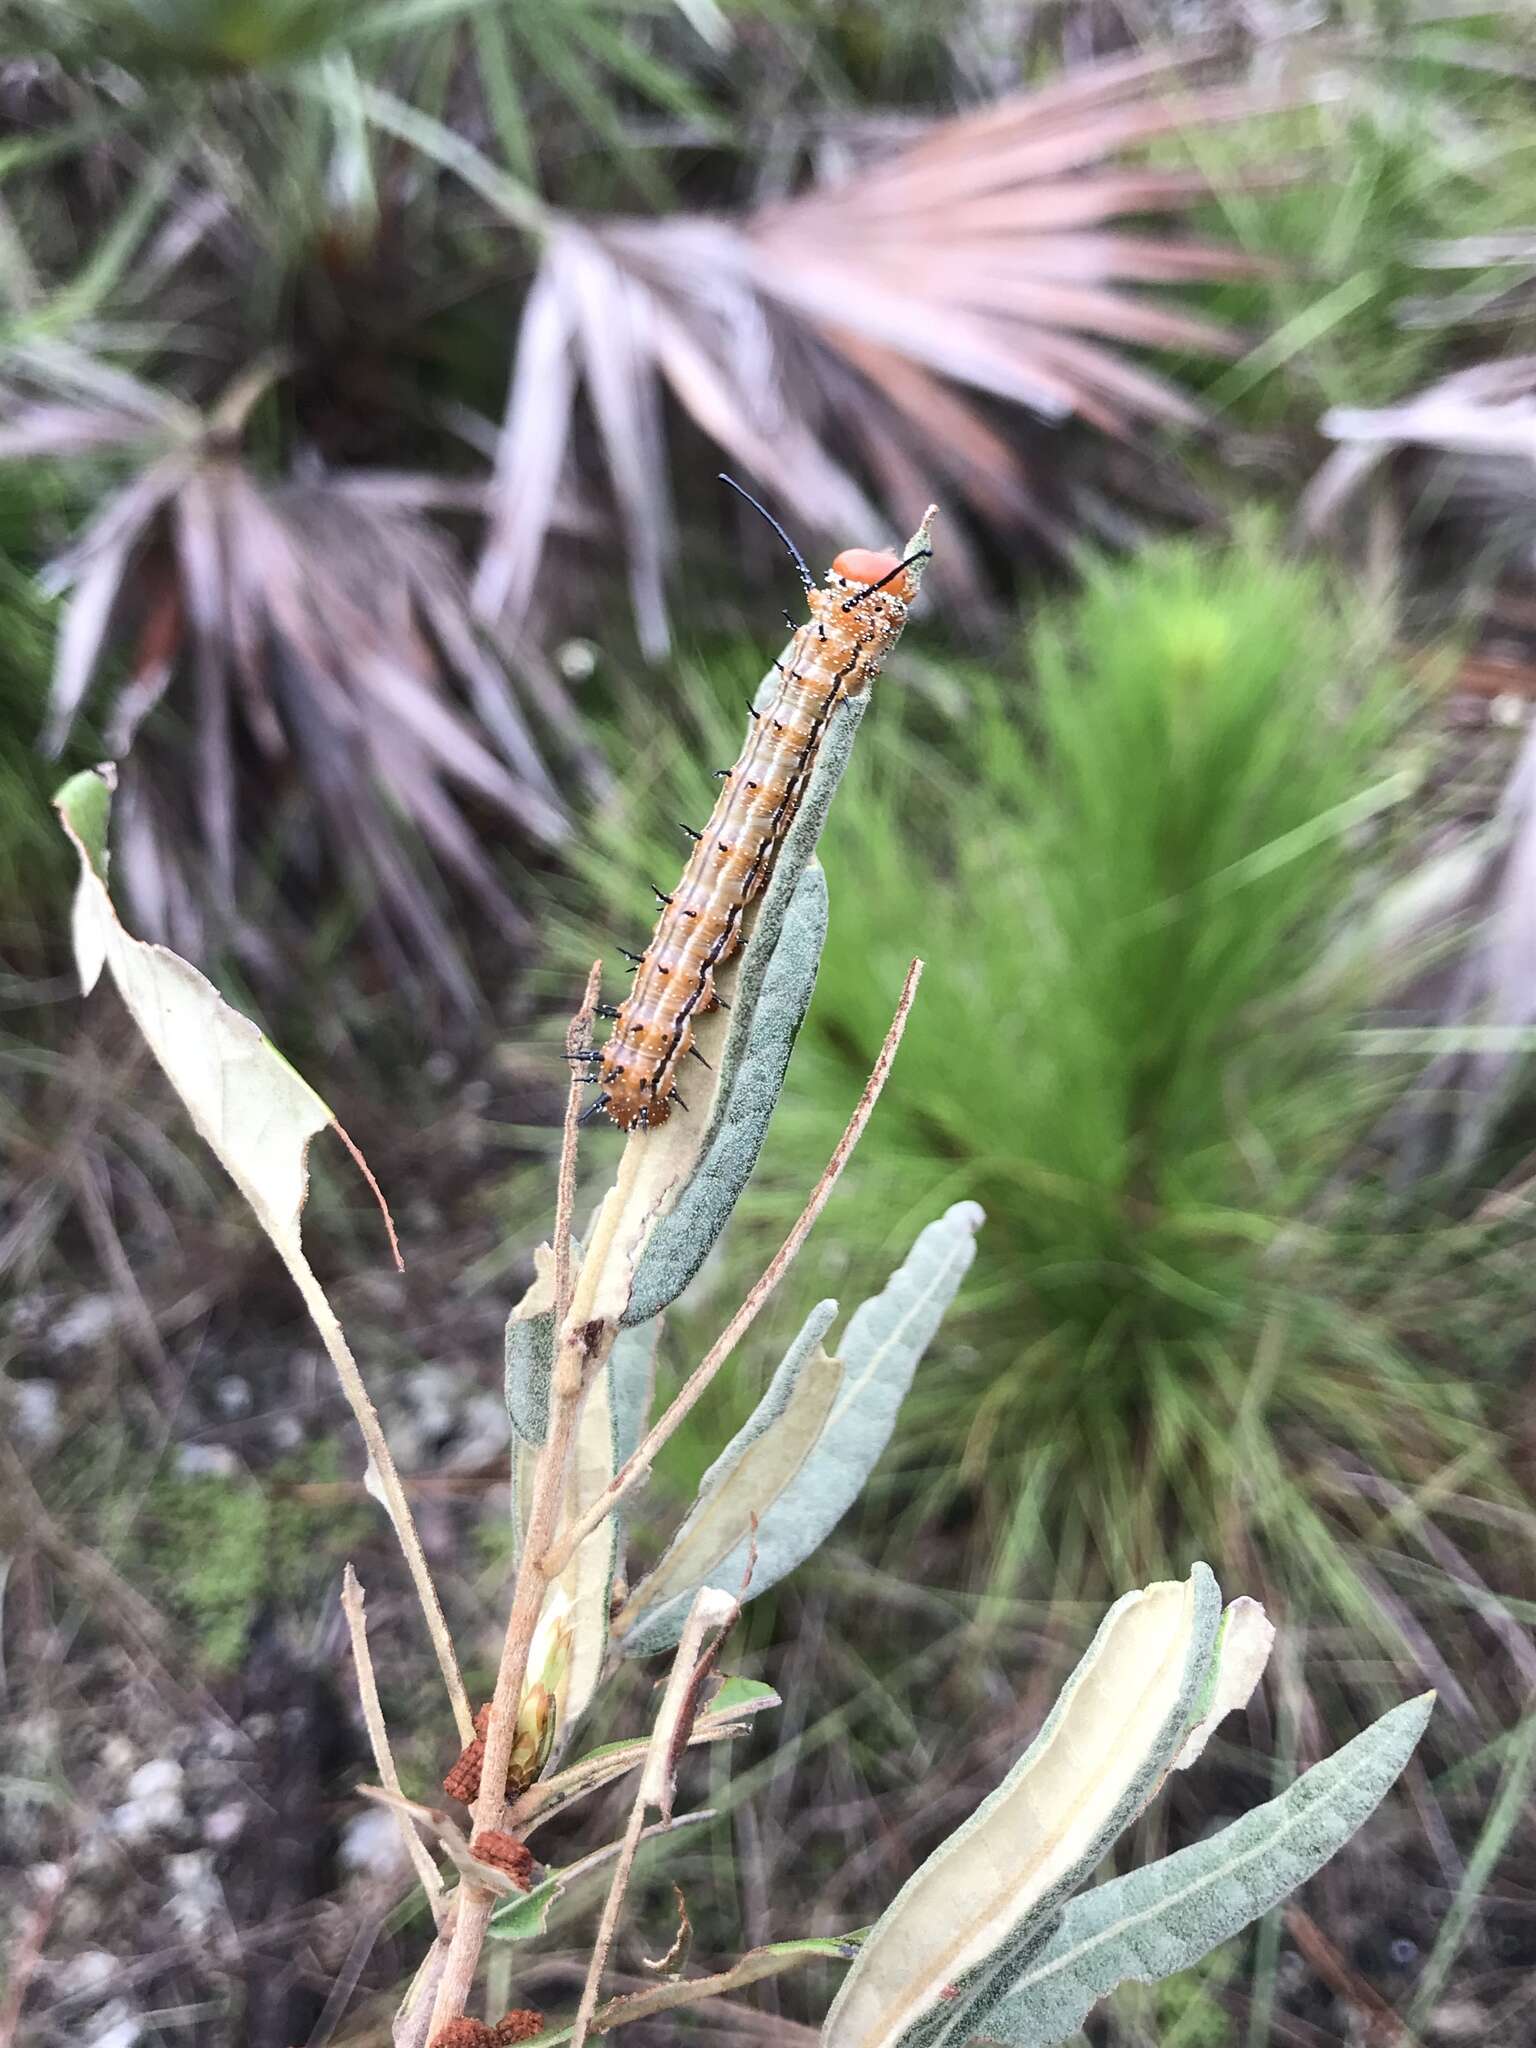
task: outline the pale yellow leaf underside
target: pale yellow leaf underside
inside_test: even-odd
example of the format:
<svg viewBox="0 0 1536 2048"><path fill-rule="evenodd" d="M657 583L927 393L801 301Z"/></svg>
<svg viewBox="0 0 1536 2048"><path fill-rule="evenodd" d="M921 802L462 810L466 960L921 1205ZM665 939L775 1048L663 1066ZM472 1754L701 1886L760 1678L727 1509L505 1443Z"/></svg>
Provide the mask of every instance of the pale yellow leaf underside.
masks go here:
<svg viewBox="0 0 1536 2048"><path fill-rule="evenodd" d="M840 1361L819 1348L800 1373L782 1412L746 1450L710 1493L701 1497L692 1517L651 1575L638 1588L613 1627L621 1635L637 1615L705 1582L713 1569L748 1533L754 1516L760 1519L791 1483L818 1440L838 1392L843 1370Z"/></svg>
<svg viewBox="0 0 1536 2048"><path fill-rule="evenodd" d="M941 1999L945 1989L994 1951L1041 1896L1078 1863L1134 1784L1159 1733L1177 1707L1191 1645L1195 1614L1194 1584L1166 1581L1127 1596L1112 1610L1095 1655L1081 1669L1039 1754L995 1806L937 1852L913 1879L867 1943L827 2019L823 2048L891 2048L905 2029Z"/></svg>
<svg viewBox="0 0 1536 2048"><path fill-rule="evenodd" d="M132 938L119 923L108 893L66 817L63 822L82 860L74 916L74 944L83 990L90 991L105 964L150 1049L181 1097L193 1122L285 1257L300 1252L300 1217L307 1191L307 1152L312 1137L333 1122L331 1110L250 1021L229 1007L200 972L168 949Z"/></svg>
<svg viewBox="0 0 1536 2048"><path fill-rule="evenodd" d="M1275 1629L1261 1604L1247 1595L1234 1599L1226 1609L1218 1645L1218 1664L1211 1705L1189 1734L1172 1768L1186 1769L1199 1758L1216 1726L1230 1714L1246 1706L1264 1673L1275 1637Z"/></svg>

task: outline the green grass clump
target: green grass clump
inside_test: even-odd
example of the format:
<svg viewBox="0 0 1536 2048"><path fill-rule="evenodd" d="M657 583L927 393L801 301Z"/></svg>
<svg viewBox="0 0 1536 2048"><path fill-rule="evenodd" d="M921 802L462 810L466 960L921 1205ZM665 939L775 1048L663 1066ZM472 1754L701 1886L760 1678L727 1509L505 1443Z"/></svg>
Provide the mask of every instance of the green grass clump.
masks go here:
<svg viewBox="0 0 1536 2048"><path fill-rule="evenodd" d="M41 758L36 745L45 714L51 646L48 613L26 572L6 555L0 545L0 928L15 946L67 901L68 852L47 801L59 778L57 764Z"/></svg>
<svg viewBox="0 0 1536 2048"><path fill-rule="evenodd" d="M1209 233L1234 240L1270 267L1257 281L1211 286L1203 296L1214 315L1245 327L1255 340L1250 354L1223 371L1193 360L1179 369L1218 408L1256 425L1306 423L1327 405L1380 406L1457 365L1471 341L1474 356L1488 353L1486 314L1526 273L1477 249L1481 237L1528 234L1536 221L1530 195L1536 160L1536 97L1521 70L1521 52L1488 42L1485 68L1449 61L1430 34L1404 32L1370 64L1341 62L1308 80L1303 51L1296 85L1308 102L1269 120L1188 132L1181 144L1214 188L1200 225ZM1433 253L1461 241L1467 258L1458 263ZM1295 176L1276 184L1272 175L1278 164L1293 166ZM1529 331L1509 345L1529 347Z"/></svg>

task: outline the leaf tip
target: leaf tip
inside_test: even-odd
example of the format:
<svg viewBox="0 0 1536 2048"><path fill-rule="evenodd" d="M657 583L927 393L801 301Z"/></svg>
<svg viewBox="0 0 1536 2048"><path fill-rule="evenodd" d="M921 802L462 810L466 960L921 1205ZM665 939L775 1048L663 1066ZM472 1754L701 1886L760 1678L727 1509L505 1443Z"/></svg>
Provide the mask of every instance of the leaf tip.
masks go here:
<svg viewBox="0 0 1536 2048"><path fill-rule="evenodd" d="M117 787L117 772L115 764L108 762L70 776L55 792L51 802L64 830L97 877L104 882L106 878L107 829L112 797Z"/></svg>
<svg viewBox="0 0 1536 2048"><path fill-rule="evenodd" d="M383 1218L396 1271L403 1274L405 1266L392 1214L381 1187L361 1150L333 1114L330 1120L333 1128L352 1157L371 1190Z"/></svg>

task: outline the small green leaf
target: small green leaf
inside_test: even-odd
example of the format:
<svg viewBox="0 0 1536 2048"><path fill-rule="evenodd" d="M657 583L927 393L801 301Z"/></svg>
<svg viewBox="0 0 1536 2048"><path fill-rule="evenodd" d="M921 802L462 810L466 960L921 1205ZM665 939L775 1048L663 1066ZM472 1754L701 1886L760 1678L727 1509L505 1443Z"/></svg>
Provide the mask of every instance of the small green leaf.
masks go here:
<svg viewBox="0 0 1536 2048"><path fill-rule="evenodd" d="M55 793L54 804L61 817L75 837L97 879L105 884L108 877L108 832L111 804L111 788L100 771L87 770L73 776Z"/></svg>
<svg viewBox="0 0 1536 2048"><path fill-rule="evenodd" d="M671 1647L699 1583L740 1584L754 1539L757 1547L748 1598L769 1589L814 1551L853 1504L887 1443L918 1363L970 1265L983 1211L964 1201L925 1229L883 1292L854 1311L834 1360L818 1348L836 1307L825 1301L812 1313L781 1365L757 1410L705 1477L697 1503L650 1578L639 1586L616 1624L626 1656L647 1655Z"/></svg>
<svg viewBox="0 0 1536 2048"><path fill-rule="evenodd" d="M1051 2048L1076 2034L1094 2005L1123 1981L1149 1982L1188 1968L1282 1899L1320 1868L1366 1820L1403 1769L1428 1721L1435 1697L1428 1694L1397 1707L1281 1794L1216 1834L1145 1868L1108 1882L1071 1902L1050 1938L985 2013L972 2012L969 2032L1012 2048Z"/></svg>
<svg viewBox="0 0 1536 2048"><path fill-rule="evenodd" d="M709 1721L744 1720L767 1708L781 1704L780 1696L770 1684L737 1676L727 1676L704 1709L701 1719Z"/></svg>
<svg viewBox="0 0 1536 2048"><path fill-rule="evenodd" d="M546 1931L549 1913L565 1887L565 1873L555 1872L521 1898L510 1901L493 1911L489 1928L496 1937L507 1940L526 1940L535 1938Z"/></svg>

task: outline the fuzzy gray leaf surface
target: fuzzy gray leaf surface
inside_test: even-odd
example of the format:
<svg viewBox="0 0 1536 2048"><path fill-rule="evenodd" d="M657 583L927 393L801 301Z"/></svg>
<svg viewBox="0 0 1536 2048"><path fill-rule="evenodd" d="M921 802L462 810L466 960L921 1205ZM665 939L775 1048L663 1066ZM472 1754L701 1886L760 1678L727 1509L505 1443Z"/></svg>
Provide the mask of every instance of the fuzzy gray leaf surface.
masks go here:
<svg viewBox="0 0 1536 2048"><path fill-rule="evenodd" d="M748 1597L769 1589L819 1546L854 1502L887 1443L916 1368L974 1257L975 1233L984 1219L979 1205L962 1201L925 1229L883 1292L854 1311L838 1349L838 1376L811 1446L774 1468L765 1446L776 1431L789 1431L802 1414L794 1396L810 1375L831 1367L818 1348L835 1306L824 1302L811 1315L777 1372L759 1407L707 1474L697 1503L651 1579L636 1589L622 1646L627 1655L646 1655L672 1646L702 1576L719 1585L737 1585L745 1573L755 1517L757 1554ZM683 1554L691 1560L684 1584L673 1584L668 1560Z"/></svg>
<svg viewBox="0 0 1536 2048"><path fill-rule="evenodd" d="M827 928L828 904L825 876L816 864L802 864L781 905L772 902L789 850L787 845L743 960L732 1001L732 1021L722 1060L722 1075L713 1122L696 1169L672 1208L657 1222L645 1250L623 1320L628 1326L649 1321L684 1293L718 1239L757 1162L781 1090L793 1045L811 998Z"/></svg>
<svg viewBox="0 0 1536 2048"><path fill-rule="evenodd" d="M1298 1887L1338 1850L1370 1815L1402 1770L1428 1722L1434 1695L1423 1695L1396 1708L1273 1799L1207 1839L1082 1895L1067 1907L1058 1926L972 2034L1010 2048L1053 2048L1076 2034L1094 2005L1123 1981L1151 1982L1188 1968Z"/></svg>

